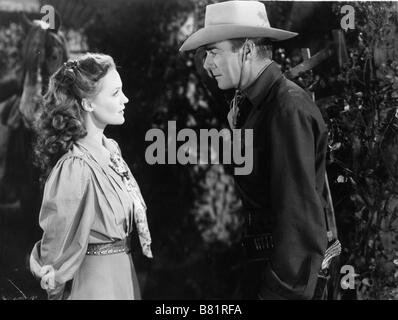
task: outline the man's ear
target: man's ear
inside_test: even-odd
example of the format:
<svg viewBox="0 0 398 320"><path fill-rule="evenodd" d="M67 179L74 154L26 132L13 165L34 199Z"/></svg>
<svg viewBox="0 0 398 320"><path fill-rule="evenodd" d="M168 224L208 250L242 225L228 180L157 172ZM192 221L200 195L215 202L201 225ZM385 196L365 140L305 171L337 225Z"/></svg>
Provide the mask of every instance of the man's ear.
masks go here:
<svg viewBox="0 0 398 320"><path fill-rule="evenodd" d="M84 111L85 110L87 112L92 112L93 110L93 108L89 100L85 98L84 97L81 101L81 105Z"/></svg>
<svg viewBox="0 0 398 320"><path fill-rule="evenodd" d="M247 39L243 45L242 48L242 53L245 55L246 59L252 59L255 53L255 45L253 41L248 39Z"/></svg>

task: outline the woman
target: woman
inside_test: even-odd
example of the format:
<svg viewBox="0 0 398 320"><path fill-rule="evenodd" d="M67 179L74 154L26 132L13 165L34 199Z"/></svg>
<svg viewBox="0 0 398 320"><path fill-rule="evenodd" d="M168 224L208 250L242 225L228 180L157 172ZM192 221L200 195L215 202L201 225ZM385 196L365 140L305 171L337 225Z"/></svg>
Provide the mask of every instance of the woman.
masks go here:
<svg viewBox="0 0 398 320"><path fill-rule="evenodd" d="M106 55L89 53L76 60L66 62L51 78L48 91L44 97L44 108L37 122L38 139L35 150L37 158L46 178L40 216L40 225L43 230L43 236L33 249L30 260L30 267L33 274L40 278L42 287L47 290L49 299L140 299L138 283L130 251L130 236L133 231L137 230L144 256L152 257L150 246L151 241L146 218L146 207L138 186L128 167L121 157L120 150L116 142L105 137L103 131L107 125L119 125L124 123L123 111L128 100L122 91L122 83L112 58Z"/></svg>

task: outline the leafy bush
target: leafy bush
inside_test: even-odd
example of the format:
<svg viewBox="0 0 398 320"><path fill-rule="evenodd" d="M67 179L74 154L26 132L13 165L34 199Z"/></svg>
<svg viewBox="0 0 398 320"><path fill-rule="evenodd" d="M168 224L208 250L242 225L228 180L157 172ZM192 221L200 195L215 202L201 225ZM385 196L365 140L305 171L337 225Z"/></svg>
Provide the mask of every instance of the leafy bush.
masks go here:
<svg viewBox="0 0 398 320"><path fill-rule="evenodd" d="M397 298L398 274L397 264L398 253L397 248L398 232L398 142L397 138L398 122L398 21L396 13L397 7L395 3L349 2L355 9L355 30L349 30L346 35L349 58L339 71L337 67L334 72L328 70L315 76L309 77L311 81L322 82L335 90L335 95L317 103L324 112L330 130L330 162L328 168L333 183L332 187L341 239L345 248L342 264L351 264L358 275L356 283L356 295L358 299L382 299ZM335 13L339 17L342 4L334 4Z"/></svg>

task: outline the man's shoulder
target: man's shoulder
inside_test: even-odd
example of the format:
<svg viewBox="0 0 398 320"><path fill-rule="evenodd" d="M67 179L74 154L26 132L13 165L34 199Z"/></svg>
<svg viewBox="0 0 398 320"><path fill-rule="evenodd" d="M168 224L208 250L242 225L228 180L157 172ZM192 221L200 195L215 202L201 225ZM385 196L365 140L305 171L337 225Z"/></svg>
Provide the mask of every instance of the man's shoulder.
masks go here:
<svg viewBox="0 0 398 320"><path fill-rule="evenodd" d="M298 113L304 116L308 117L313 118L319 121L324 122L320 111L318 107L309 94L303 89L292 81L284 78L284 83L279 89L277 95L277 100L278 108L276 108L276 113L281 114L290 115L288 114Z"/></svg>

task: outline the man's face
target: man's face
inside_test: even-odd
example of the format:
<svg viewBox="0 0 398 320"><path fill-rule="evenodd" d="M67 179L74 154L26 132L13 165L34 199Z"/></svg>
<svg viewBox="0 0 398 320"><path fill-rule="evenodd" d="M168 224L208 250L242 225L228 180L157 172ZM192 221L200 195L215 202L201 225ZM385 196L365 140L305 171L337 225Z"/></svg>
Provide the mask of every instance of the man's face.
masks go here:
<svg viewBox="0 0 398 320"><path fill-rule="evenodd" d="M206 58L204 62L204 69L211 74L217 81L219 89L225 90L238 87L240 74L241 70L241 54L240 50L233 51L232 46L230 41L226 40L227 41L217 42L206 46Z"/></svg>

